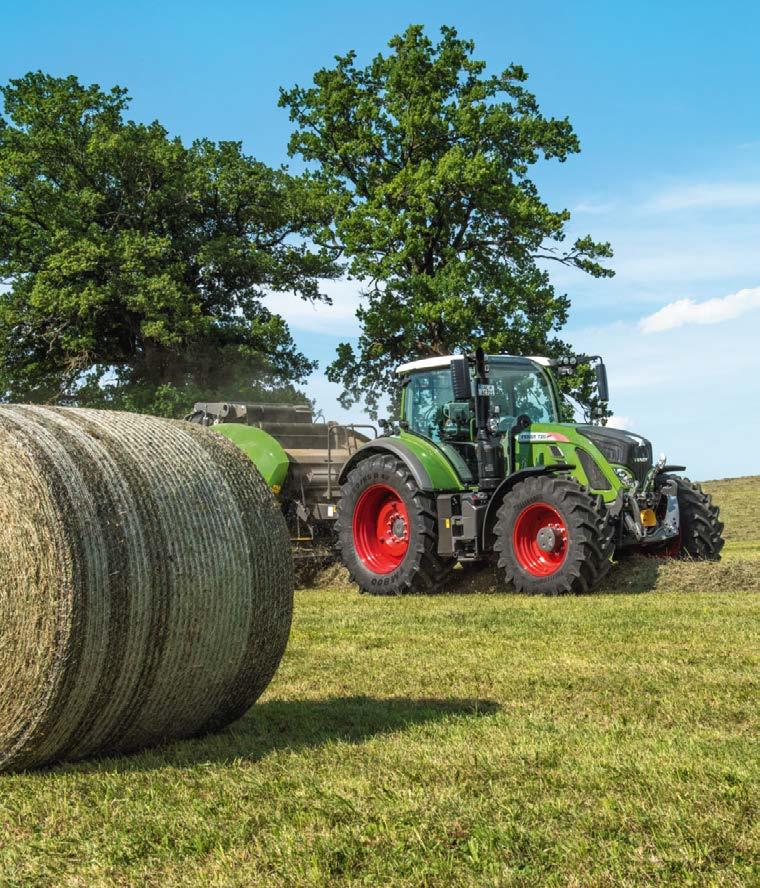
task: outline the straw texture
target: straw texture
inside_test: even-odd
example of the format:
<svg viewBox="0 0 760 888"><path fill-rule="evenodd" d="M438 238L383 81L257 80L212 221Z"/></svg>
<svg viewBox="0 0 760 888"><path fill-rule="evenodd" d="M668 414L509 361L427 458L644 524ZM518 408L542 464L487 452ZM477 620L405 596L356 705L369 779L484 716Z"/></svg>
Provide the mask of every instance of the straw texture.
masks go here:
<svg viewBox="0 0 760 888"><path fill-rule="evenodd" d="M293 574L287 528L268 488L245 456L224 437L199 426L132 414L79 409L0 405L0 770L20 769L107 752L124 752L218 728L241 716L261 694L275 673L288 639L292 612Z"/></svg>

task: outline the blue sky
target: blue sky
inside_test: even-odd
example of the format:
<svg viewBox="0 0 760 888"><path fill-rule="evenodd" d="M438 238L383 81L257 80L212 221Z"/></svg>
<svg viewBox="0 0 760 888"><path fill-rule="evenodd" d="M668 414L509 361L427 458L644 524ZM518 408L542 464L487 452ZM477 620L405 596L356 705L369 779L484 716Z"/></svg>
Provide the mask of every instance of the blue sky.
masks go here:
<svg viewBox="0 0 760 888"><path fill-rule="evenodd" d="M525 66L544 113L569 117L581 138L582 153L564 165L546 164L535 175L549 204L573 211L570 236L583 232L613 243L615 279L596 282L575 271L553 269L555 285L570 295L574 309L564 335L578 349L606 354L617 422L652 438L655 446L701 479L760 472L760 455L750 442L760 434L760 57L760 5L753 2L587 3L436 2L208 3L13 2L0 0L0 82L38 68L57 75L74 73L84 81L129 88L134 119L157 119L182 138L243 139L246 150L272 165L285 161L289 125L286 113L276 107L279 85L303 84L336 53L353 47L364 61L383 48L390 36L417 21L434 33L443 23L476 40L477 54L495 70L515 61ZM273 296L270 303L284 314L301 349L321 363L308 388L329 418L362 417L359 406L347 414L335 404L336 389L321 374L340 340L356 336L357 284L339 281L329 286L335 305L314 309L285 295Z"/></svg>

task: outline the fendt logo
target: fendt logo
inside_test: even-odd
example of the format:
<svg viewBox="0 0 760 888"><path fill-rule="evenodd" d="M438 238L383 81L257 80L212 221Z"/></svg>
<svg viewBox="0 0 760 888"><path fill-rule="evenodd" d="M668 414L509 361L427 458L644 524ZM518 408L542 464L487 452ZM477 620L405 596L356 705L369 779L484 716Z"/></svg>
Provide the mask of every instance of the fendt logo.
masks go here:
<svg viewBox="0 0 760 888"><path fill-rule="evenodd" d="M560 433L552 432L523 432L516 435L516 440L521 443L569 442L567 436Z"/></svg>

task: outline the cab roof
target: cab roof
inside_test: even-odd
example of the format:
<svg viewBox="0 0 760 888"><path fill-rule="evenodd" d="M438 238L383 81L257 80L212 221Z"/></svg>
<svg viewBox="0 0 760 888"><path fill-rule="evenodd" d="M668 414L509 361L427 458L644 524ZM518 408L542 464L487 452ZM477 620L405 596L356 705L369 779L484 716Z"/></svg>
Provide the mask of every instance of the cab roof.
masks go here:
<svg viewBox="0 0 760 888"><path fill-rule="evenodd" d="M427 358L405 363L397 367L395 372L400 376L413 371L446 367L450 365L452 358L461 356L459 355L448 355L446 356L438 356ZM549 358L542 356L493 355L487 355L485 359L490 360L501 359L526 360L531 361L542 366L547 367L551 365Z"/></svg>

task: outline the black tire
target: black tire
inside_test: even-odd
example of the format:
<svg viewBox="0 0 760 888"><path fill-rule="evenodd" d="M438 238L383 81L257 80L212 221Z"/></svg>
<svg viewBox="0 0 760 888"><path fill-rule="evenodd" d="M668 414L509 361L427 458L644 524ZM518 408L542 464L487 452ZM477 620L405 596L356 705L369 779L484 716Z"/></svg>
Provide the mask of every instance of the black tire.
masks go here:
<svg viewBox="0 0 760 888"><path fill-rule="evenodd" d="M719 508L712 503L711 496L703 491L700 485L685 478L674 476L661 476L663 480L675 480L677 484L677 494L681 525L680 546L674 554L672 547L669 554L688 559L699 560L720 561L721 551L725 542L722 535L724 524L719 519Z"/></svg>
<svg viewBox="0 0 760 888"><path fill-rule="evenodd" d="M395 456L382 454L365 458L351 471L342 487L337 516L336 529L340 554L351 578L363 592L375 595L397 595L415 593L429 593L439 591L456 563L454 559L443 559L437 553L437 529L435 501L432 496L420 490L407 466ZM402 501L408 516L408 547L402 560L395 569L382 573L374 572L359 554L354 536L354 518L357 505L364 492L379 485L392 489Z"/></svg>
<svg viewBox="0 0 760 888"><path fill-rule="evenodd" d="M595 589L609 570L614 549L613 528L601 499L593 496L573 479L545 475L520 481L506 496L497 513L494 547L499 556L498 563L508 581L519 592L544 595L583 594ZM564 537L553 530L556 542L548 560L553 562L545 568L549 573L538 575L529 569L523 550L532 534L525 534L522 547L515 539L519 536L518 523L523 527L531 522L526 516L535 513L540 518L543 505L559 516L564 526Z"/></svg>

